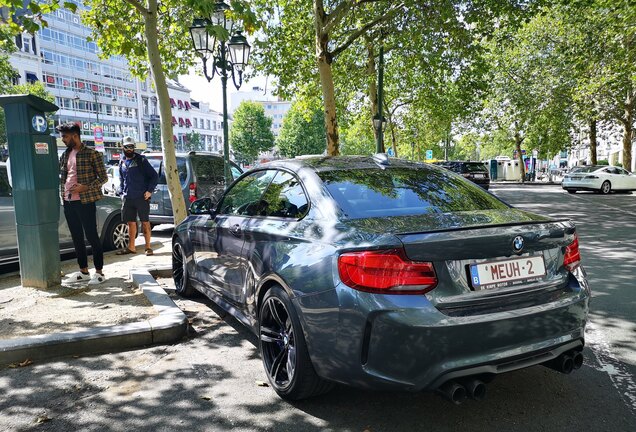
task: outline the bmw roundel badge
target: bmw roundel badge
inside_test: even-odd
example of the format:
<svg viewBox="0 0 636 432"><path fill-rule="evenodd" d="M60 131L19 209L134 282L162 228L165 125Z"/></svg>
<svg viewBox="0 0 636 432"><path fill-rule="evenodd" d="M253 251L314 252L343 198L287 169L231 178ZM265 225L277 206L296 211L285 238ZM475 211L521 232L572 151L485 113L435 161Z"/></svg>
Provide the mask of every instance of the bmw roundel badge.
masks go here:
<svg viewBox="0 0 636 432"><path fill-rule="evenodd" d="M513 251L517 253L521 252L524 246L524 238L521 236L516 236L513 240L512 244L513 250Z"/></svg>

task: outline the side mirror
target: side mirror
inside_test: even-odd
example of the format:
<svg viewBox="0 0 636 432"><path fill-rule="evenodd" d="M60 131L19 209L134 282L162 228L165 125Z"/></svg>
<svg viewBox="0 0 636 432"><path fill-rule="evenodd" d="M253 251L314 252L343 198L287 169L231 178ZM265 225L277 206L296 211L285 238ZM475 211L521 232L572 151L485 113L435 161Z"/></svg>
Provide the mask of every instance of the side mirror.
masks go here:
<svg viewBox="0 0 636 432"><path fill-rule="evenodd" d="M206 198L202 198L195 201L191 203L189 210L190 214L196 215L211 214L214 208L215 202L211 198L207 197Z"/></svg>

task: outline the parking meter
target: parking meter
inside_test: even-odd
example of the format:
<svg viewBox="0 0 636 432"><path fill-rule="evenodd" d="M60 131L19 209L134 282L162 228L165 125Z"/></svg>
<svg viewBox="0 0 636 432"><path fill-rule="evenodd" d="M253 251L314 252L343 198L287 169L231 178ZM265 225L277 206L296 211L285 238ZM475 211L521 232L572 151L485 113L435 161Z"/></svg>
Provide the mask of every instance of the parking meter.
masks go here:
<svg viewBox="0 0 636 432"><path fill-rule="evenodd" d="M0 103L5 113L16 224L22 287L48 288L60 284L60 258L58 224L60 211L59 184L59 166L56 141L50 134L45 112L58 111L57 106L34 95L0 95Z"/></svg>

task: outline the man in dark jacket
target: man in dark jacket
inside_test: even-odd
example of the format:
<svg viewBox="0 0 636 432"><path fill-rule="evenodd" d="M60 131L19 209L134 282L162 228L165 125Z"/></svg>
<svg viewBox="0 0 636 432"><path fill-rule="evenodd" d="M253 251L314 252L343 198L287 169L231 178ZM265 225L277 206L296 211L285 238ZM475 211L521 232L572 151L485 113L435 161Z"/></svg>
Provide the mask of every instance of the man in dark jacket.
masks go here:
<svg viewBox="0 0 636 432"><path fill-rule="evenodd" d="M135 141L131 136L125 136L122 143L125 158L119 161L120 183L119 191L122 198L122 220L128 223L130 238L129 247L117 252L118 255L136 253L134 242L137 232L137 226L136 221L138 216L142 224L142 229L145 241L145 255L153 255L150 245L151 235L151 228L149 220L150 204L150 198L158 183L158 174L145 157L135 151Z"/></svg>

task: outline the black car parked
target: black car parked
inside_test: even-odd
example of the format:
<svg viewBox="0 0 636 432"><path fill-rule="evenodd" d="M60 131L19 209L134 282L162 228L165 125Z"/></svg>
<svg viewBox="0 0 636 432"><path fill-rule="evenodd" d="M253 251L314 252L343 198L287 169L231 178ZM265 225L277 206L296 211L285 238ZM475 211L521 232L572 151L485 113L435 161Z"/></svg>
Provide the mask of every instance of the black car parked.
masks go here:
<svg viewBox="0 0 636 432"><path fill-rule="evenodd" d="M458 173L487 190L489 189L490 183L490 177L488 171L488 169L484 163L477 161L444 161L440 162L435 162L436 165L439 165L452 171Z"/></svg>

